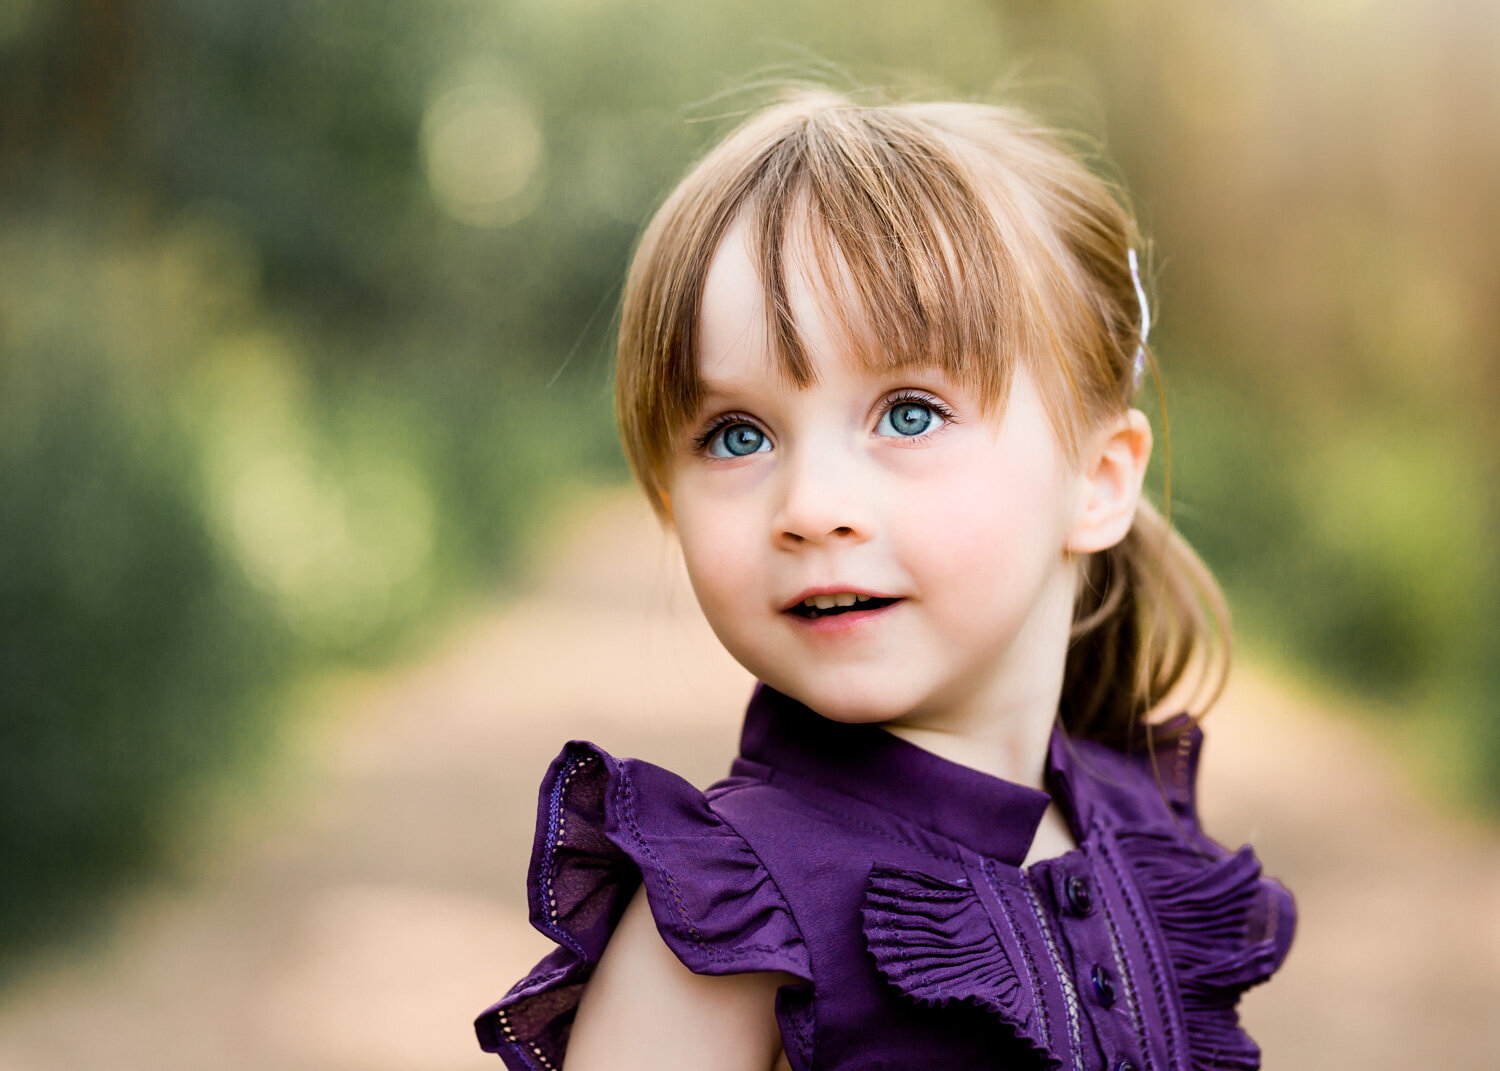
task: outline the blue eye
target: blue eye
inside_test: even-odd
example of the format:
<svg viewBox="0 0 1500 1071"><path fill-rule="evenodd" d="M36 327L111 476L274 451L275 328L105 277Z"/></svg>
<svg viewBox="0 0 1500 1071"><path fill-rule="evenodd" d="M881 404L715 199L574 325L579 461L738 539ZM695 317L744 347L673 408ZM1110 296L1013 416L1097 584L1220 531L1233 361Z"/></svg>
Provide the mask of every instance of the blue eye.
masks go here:
<svg viewBox="0 0 1500 1071"><path fill-rule="evenodd" d="M770 443L764 433L749 423L737 422L721 428L712 436L707 445L707 451L711 456L723 458L743 457L770 449Z"/></svg>
<svg viewBox="0 0 1500 1071"><path fill-rule="evenodd" d="M897 401L882 412L877 428L877 434L911 437L922 435L943 426L946 421L935 406L926 402L907 399Z"/></svg>

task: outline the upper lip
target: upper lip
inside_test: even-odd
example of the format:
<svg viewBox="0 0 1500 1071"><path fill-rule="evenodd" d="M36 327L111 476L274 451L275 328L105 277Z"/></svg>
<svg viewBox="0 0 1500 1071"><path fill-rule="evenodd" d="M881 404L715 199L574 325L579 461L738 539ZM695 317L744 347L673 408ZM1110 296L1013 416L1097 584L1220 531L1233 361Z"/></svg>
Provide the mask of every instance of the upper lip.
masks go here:
<svg viewBox="0 0 1500 1071"><path fill-rule="evenodd" d="M845 593L868 596L872 598L884 598L888 599L900 597L877 591L849 585L827 585L806 589L781 607L782 612L789 611L802 603L806 600L815 596L827 596Z"/></svg>

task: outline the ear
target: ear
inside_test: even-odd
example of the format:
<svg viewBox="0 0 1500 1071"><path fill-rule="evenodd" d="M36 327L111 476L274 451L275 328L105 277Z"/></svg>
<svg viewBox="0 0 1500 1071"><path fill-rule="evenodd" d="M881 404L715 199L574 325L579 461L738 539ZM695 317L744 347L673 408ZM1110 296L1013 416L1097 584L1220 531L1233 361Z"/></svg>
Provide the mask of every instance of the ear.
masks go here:
<svg viewBox="0 0 1500 1071"><path fill-rule="evenodd" d="M670 492L664 486L659 489L661 506L659 517L665 529L669 531L675 531L675 518L673 512Z"/></svg>
<svg viewBox="0 0 1500 1071"><path fill-rule="evenodd" d="M1064 548L1078 555L1104 550L1119 543L1130 530L1142 492L1142 485L1153 442L1150 424L1142 412L1132 409L1101 426L1088 440L1076 511Z"/></svg>

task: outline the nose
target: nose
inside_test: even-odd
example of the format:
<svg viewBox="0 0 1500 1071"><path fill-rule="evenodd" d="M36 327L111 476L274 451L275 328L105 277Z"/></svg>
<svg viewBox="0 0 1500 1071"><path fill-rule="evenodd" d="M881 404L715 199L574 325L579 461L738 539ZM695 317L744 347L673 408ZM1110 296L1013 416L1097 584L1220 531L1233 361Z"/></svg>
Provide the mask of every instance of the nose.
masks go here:
<svg viewBox="0 0 1500 1071"><path fill-rule="evenodd" d="M783 461L778 473L781 482L779 506L772 523L773 539L785 548L842 541L853 543L866 541L871 535L872 521L867 492L856 463L839 452L825 448L817 451L804 451Z"/></svg>

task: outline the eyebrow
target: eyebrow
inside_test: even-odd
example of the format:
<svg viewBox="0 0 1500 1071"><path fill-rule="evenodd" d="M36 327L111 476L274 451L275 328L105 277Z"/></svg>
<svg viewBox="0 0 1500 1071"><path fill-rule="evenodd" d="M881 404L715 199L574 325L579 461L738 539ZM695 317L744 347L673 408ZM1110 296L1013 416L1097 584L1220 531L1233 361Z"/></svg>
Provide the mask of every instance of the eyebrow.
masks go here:
<svg viewBox="0 0 1500 1071"><path fill-rule="evenodd" d="M716 380L700 374L699 378L700 394L704 404L717 399L752 393L759 380L736 378Z"/></svg>
<svg viewBox="0 0 1500 1071"><path fill-rule="evenodd" d="M744 392L744 388L734 381L701 381L700 395L705 401L725 397Z"/></svg>
<svg viewBox="0 0 1500 1071"><path fill-rule="evenodd" d="M699 373L700 405L705 406L719 399L751 393L761 384L760 378L731 378L718 380ZM938 361L926 361L893 369L869 370L868 374L873 378L895 381L910 375L920 377L925 374L934 374L938 378L952 384L957 382L953 372ZM813 384L800 387L787 382L786 387L794 391L809 389Z"/></svg>

